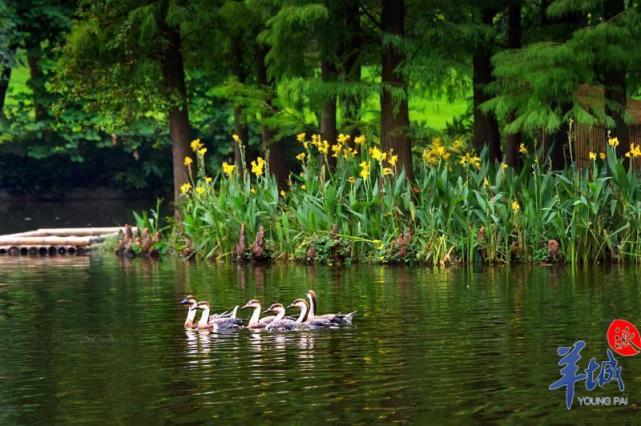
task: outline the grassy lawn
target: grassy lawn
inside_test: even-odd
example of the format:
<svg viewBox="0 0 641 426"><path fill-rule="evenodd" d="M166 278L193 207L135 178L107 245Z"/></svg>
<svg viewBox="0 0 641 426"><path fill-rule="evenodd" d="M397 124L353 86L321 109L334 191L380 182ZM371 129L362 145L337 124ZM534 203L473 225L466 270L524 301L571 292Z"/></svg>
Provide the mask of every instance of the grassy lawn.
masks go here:
<svg viewBox="0 0 641 426"><path fill-rule="evenodd" d="M410 109L410 120L432 128L440 130L445 128L447 122L451 121L453 117L463 114L467 109L469 105L469 99L450 101L445 97L429 97L423 94L414 94L410 99L409 107ZM19 65L13 69L9 86L9 90L6 101L7 107L12 107L18 105L18 99L28 97L31 91L27 84L29 79L29 68L25 65ZM365 101L363 116L365 120L372 123L378 123L379 118L379 99L378 95L374 94ZM312 113L309 118L315 121L315 117Z"/></svg>

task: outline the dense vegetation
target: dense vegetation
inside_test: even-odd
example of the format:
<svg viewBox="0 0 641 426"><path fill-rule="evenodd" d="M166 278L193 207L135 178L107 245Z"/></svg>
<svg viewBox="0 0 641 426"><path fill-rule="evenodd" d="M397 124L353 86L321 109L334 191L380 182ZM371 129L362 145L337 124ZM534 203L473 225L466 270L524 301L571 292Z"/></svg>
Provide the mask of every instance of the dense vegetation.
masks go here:
<svg viewBox="0 0 641 426"><path fill-rule="evenodd" d="M58 174L93 185L115 179L118 185L171 193L183 215L176 215L174 243L189 254L249 260L277 256L327 262L369 257L389 262L419 259L436 264L451 260L501 262L559 257L582 260L637 258L639 241L635 234L636 173L629 166L639 147L631 145L629 98L637 94L641 82L639 49L641 4L619 0L513 0L491 1L372 0L104 0L0 0L0 186L19 192L47 190ZM612 145L590 154L594 166L580 170L574 162L570 125L606 126ZM456 105L445 123L429 102L436 100ZM602 98L583 103L576 94L582 86L598 88Z"/></svg>
<svg viewBox="0 0 641 426"><path fill-rule="evenodd" d="M637 173L617 158L618 139L610 138L606 151L591 155L592 166L583 170L573 167L556 172L545 169L538 160L540 153L530 153L523 144L519 148L520 169L488 161L486 149L480 157L469 151L459 139L447 145L438 138L423 151L412 182L399 170L398 157L393 151L384 152L361 136L351 141L348 135L340 135L336 144L326 145L318 134L308 138L304 133L298 135L301 173L291 175L287 189L280 189L261 156L251 163L251 170L240 173L233 164L223 163L221 172L214 178L207 176L204 166L205 151L199 141L192 142L193 154L186 163L197 177L181 187L183 220L177 224L174 245L185 254L217 259L232 259L240 262L276 259L333 264L362 260L384 263L425 263L431 265L566 261L573 263L603 261L638 261L641 257L641 181ZM628 157L641 158L641 147L633 146ZM242 154L242 141L236 140ZM334 168L329 163L333 157L336 163Z"/></svg>

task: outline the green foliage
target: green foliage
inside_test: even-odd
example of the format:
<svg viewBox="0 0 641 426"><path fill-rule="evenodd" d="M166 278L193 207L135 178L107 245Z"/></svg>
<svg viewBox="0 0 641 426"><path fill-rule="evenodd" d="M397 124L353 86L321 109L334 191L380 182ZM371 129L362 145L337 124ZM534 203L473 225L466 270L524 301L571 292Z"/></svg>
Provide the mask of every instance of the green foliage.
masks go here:
<svg viewBox="0 0 641 426"><path fill-rule="evenodd" d="M201 159L197 178L182 200L183 221L175 230L187 239L198 256L221 259L230 258L239 240L240 228L244 225L248 247L261 225L277 259L311 261L326 264L348 263L354 260L388 263L421 263L432 265L486 263L541 262L552 258L547 246L552 239L560 245L560 260L575 263L638 261L641 255L641 180L631 169L626 170L611 147L586 170L573 168L560 172L547 171L538 161L538 153L523 155L524 168L516 170L501 164L494 164L470 154L461 142L435 140L415 162L416 181L412 186L402 174L386 175L393 167L390 154L381 152L374 144L357 145L358 154L344 156L347 140L328 147L328 154L339 152L336 169L328 168L323 142L315 136L311 141L304 139L299 152L305 153L301 174L290 176L290 190L280 192L273 178L266 174L238 176L235 170L208 182Z"/></svg>

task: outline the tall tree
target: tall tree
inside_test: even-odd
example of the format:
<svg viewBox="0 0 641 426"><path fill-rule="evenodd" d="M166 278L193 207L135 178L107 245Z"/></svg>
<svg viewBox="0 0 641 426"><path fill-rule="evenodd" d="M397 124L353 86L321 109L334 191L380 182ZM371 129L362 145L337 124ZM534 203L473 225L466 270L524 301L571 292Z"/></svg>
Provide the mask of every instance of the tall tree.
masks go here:
<svg viewBox="0 0 641 426"><path fill-rule="evenodd" d="M408 136L409 121L408 90L404 69L405 56L403 42L405 18L405 0L382 0L381 21L382 40L381 49L381 96L380 100L381 112L381 126L380 130L382 147L386 150L393 150L399 159L399 171L402 167L409 179L413 179L411 148L411 142Z"/></svg>
<svg viewBox="0 0 641 426"><path fill-rule="evenodd" d="M480 32L473 55L473 93L474 123L472 144L476 150L480 151L487 146L490 160L495 161L501 159L500 137L497 117L492 113L481 109L481 105L490 99L488 91L488 85L493 82L493 69L491 58L493 54L492 46L493 30L492 32L493 19L497 12L492 5L484 6L480 11L482 23L485 27L484 31Z"/></svg>
<svg viewBox="0 0 641 426"><path fill-rule="evenodd" d="M168 21L167 17L169 4L169 0L162 0L157 7L155 15L156 24L163 39L160 50L160 64L163 76L163 84L168 102L168 119L170 135L172 146L172 155L174 186L174 199L179 200L182 185L189 181L188 169L184 166L184 160L189 154L189 144L192 132L190 123L184 65L180 29Z"/></svg>
<svg viewBox="0 0 641 426"><path fill-rule="evenodd" d="M605 112L614 122L611 132L612 137L617 137L620 143L617 149L617 153L621 158L630 150L629 131L628 126L625 120L625 114L627 102L627 94L626 67L625 60L617 55L611 55L601 64L603 71L604 94L605 102ZM613 26L617 25L615 20L625 11L625 4L624 0L605 0L603 3L603 20Z"/></svg>
<svg viewBox="0 0 641 426"><path fill-rule="evenodd" d="M508 49L520 49L522 32L521 27L521 0L511 0L508 6ZM519 147L522 141L522 135L520 131L506 134L505 163L513 167L518 167L519 163ZM507 117L508 124L512 122L516 119L516 112L510 111Z"/></svg>
<svg viewBox="0 0 641 426"><path fill-rule="evenodd" d="M114 117L113 122L125 125L153 111L164 113L172 147L174 187L174 200L179 200L182 185L188 181L189 171L184 162L185 157L190 155L189 146L192 131L189 118L189 96L186 82L185 59L185 34L193 35L194 31L184 31L197 21L197 9L203 4L169 0L144 1L140 0L93 2L83 1L66 45L64 59L65 77L73 79L74 85L70 89L71 95L83 99L86 107ZM190 49L197 49L198 45L190 44Z"/></svg>

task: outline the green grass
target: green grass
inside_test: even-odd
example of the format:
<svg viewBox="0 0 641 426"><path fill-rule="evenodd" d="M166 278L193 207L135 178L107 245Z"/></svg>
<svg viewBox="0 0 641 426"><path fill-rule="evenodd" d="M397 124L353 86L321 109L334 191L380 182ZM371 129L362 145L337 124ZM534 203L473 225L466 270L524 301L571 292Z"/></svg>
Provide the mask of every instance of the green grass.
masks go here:
<svg viewBox="0 0 641 426"><path fill-rule="evenodd" d="M449 101L445 96L430 96L424 93L413 92L410 97L409 107L410 111L410 121L439 130L445 129L446 123L465 112L469 106L469 99ZM29 98L31 91L28 85L29 77L29 68L25 63L26 59L19 54L18 65L12 71L6 103L7 108L18 106L19 99ZM363 106L363 119L370 123L378 123L380 119L380 100L377 93L373 93L365 102ZM315 122L316 118L315 114L311 111L304 117L311 122ZM364 72L366 78L368 73Z"/></svg>
<svg viewBox="0 0 641 426"><path fill-rule="evenodd" d="M30 75L28 66L24 65L18 65L12 69L8 90L5 102L5 105L9 108L17 106L19 102L19 99L31 94L31 90L28 85ZM21 58L18 56L18 63L21 64Z"/></svg>

